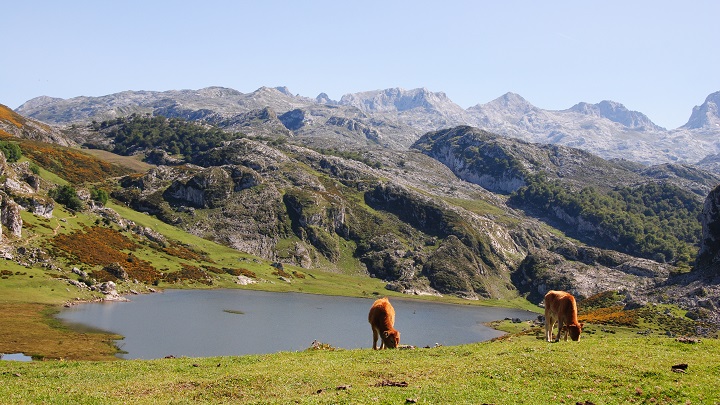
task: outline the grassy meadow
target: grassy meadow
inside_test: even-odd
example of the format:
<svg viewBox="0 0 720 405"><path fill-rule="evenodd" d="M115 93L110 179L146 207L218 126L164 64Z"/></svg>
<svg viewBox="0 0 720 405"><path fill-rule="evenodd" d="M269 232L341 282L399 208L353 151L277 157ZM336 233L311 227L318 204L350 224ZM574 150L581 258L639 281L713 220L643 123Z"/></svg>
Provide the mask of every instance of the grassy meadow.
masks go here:
<svg viewBox="0 0 720 405"><path fill-rule="evenodd" d="M449 347L375 351L368 349L343 350L331 348L250 356L96 362L88 361L0 362L0 402L18 404L45 403L49 404L204 403L261 404L404 404L547 404L551 403L588 404L720 404L719 374L720 342L714 338L696 343L683 343L669 337L645 336L629 331L604 329L586 335L578 342L547 343L540 338L540 330L524 325L530 331L488 342ZM673 372L672 365L687 364L686 372Z"/></svg>

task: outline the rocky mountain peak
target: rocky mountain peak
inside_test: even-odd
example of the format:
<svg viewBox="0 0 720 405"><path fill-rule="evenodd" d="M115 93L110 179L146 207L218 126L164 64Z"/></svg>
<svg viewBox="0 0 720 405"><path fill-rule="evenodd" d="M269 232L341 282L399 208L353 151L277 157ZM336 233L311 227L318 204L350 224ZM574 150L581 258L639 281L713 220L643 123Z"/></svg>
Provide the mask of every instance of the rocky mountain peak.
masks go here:
<svg viewBox="0 0 720 405"><path fill-rule="evenodd" d="M257 95L266 94L271 95L274 93L279 92L279 93L287 95L287 94L283 92L276 87L269 87L263 86L252 92L253 95Z"/></svg>
<svg viewBox="0 0 720 405"><path fill-rule="evenodd" d="M293 96L293 95L288 88L289 87L283 86L277 86L279 87L275 87L275 89L284 94L288 96Z"/></svg>
<svg viewBox="0 0 720 405"><path fill-rule="evenodd" d="M418 88L410 90L405 90L401 88L390 88L390 89L370 91L343 95L339 103L341 105L353 106L365 112L401 112L411 110L418 108L430 110L442 111L448 108L455 110L462 110L462 108L453 103L444 92L432 92L425 88Z"/></svg>
<svg viewBox="0 0 720 405"><path fill-rule="evenodd" d="M485 104L479 104L469 109L478 111L489 110L502 111L507 114L516 115L521 115L526 114L536 109L536 107L534 106L521 96L518 94L509 92Z"/></svg>
<svg viewBox="0 0 720 405"><path fill-rule="evenodd" d="M608 100L604 100L596 104L591 104L583 102L577 104L568 110L591 116L605 118L623 125L628 128L641 129L661 130L662 128L653 123L648 117L641 113L636 111L632 111L626 108L623 104Z"/></svg>
<svg viewBox="0 0 720 405"><path fill-rule="evenodd" d="M241 96L243 93L233 89L217 86L213 86L204 88L197 91L197 95L200 96L210 98L220 98L234 96Z"/></svg>
<svg viewBox="0 0 720 405"><path fill-rule="evenodd" d="M29 109L31 110L40 108L46 105L52 104L63 100L62 98L58 98L46 96L40 96L31 99L22 104L18 109Z"/></svg>
<svg viewBox="0 0 720 405"><path fill-rule="evenodd" d="M682 128L687 129L720 129L720 91L718 91L709 95L701 106L694 106L690 119Z"/></svg>
<svg viewBox="0 0 720 405"><path fill-rule="evenodd" d="M330 98L327 94L323 92L318 95L315 99L316 102L320 104L333 105L337 105L338 103L337 101L330 99Z"/></svg>

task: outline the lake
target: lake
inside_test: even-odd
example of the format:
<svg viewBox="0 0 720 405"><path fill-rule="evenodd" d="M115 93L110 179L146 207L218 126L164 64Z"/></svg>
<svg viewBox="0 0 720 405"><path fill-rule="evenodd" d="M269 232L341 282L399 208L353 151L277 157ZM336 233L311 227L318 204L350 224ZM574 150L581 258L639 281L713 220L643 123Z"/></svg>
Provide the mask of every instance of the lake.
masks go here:
<svg viewBox="0 0 720 405"><path fill-rule="evenodd" d="M125 337L116 344L124 353L118 356L125 359L150 359L174 356L202 357L253 354L304 350L310 347L314 340L339 348L372 348L372 332L367 319L369 309L375 299L354 298L293 293L277 293L230 289L215 290L167 290L161 293L130 296L130 302L109 302L81 304L64 309L57 317L77 329L90 328L116 333ZM401 343L421 347L439 345L455 345L488 340L503 334L482 324L503 318L536 319L537 314L528 311L513 309L433 303L408 299L390 298L396 313L395 328L401 332Z"/></svg>

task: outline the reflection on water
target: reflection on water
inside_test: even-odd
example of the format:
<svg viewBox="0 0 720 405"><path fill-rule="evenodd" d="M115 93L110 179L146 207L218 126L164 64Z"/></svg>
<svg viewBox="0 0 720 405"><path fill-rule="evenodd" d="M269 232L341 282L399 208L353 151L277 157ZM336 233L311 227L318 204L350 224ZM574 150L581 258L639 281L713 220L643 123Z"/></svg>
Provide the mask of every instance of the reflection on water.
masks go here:
<svg viewBox="0 0 720 405"><path fill-rule="evenodd" d="M22 353L16 353L6 354L0 353L0 360L15 361L31 361L32 357L31 356L27 356Z"/></svg>
<svg viewBox="0 0 720 405"><path fill-rule="evenodd" d="M119 357L129 359L146 359L178 356L201 357L306 350L314 340L341 348L370 348L372 344L372 333L366 317L374 299L338 297L293 293L276 293L241 290L168 290L163 293L133 296L130 302L113 302L76 305L61 312L58 317L70 324L79 324L125 336L117 344L125 353ZM536 314L523 310L442 304L391 298L396 314L395 328L401 331L401 343L419 346L454 345L487 340L503 334L483 325L483 323L508 317L526 320L534 319Z"/></svg>

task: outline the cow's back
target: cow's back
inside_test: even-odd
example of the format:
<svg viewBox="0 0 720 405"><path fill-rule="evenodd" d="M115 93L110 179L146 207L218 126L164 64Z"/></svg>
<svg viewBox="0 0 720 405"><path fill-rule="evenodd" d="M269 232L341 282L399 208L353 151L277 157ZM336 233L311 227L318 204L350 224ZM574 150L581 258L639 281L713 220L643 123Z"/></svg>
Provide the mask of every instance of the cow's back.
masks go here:
<svg viewBox="0 0 720 405"><path fill-rule="evenodd" d="M392 329L394 325L395 315L394 309L387 298L382 298L375 301L371 307L368 317L368 320L371 325L381 331Z"/></svg>
<svg viewBox="0 0 720 405"><path fill-rule="evenodd" d="M574 297L569 293L562 291L550 291L545 295L544 304L547 312L548 311L556 317L561 319L571 321L575 312L576 315L576 303Z"/></svg>

